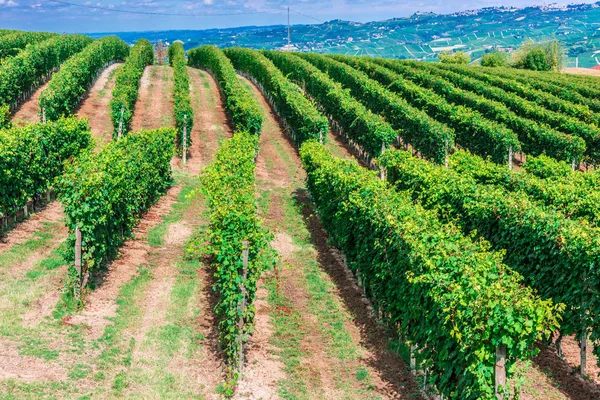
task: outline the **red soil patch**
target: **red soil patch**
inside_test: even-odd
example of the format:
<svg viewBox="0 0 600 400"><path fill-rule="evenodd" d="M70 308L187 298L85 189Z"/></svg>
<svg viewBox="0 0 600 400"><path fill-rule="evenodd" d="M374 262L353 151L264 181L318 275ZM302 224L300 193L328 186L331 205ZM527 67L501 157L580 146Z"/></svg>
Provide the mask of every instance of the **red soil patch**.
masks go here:
<svg viewBox="0 0 600 400"><path fill-rule="evenodd" d="M49 82L39 87L34 93L17 111L14 115L12 119L16 125L21 126L31 123L40 122L41 117L40 116L41 111L39 104L39 98L41 94L47 87Z"/></svg>
<svg viewBox="0 0 600 400"><path fill-rule="evenodd" d="M112 64L103 71L88 92L76 115L81 118L87 118L90 124L92 132L92 136L97 140L99 144L110 142L112 135L113 127L110 115L111 111L109 107L109 103L112 98L112 92L115 82L113 71L122 64Z"/></svg>
<svg viewBox="0 0 600 400"><path fill-rule="evenodd" d="M131 126L132 131L137 131L143 129L157 129L165 126L169 126L173 125L173 102L172 98L173 78L173 71L171 67L167 66L154 65L146 67L140 82L138 98L135 106L134 115Z"/></svg>

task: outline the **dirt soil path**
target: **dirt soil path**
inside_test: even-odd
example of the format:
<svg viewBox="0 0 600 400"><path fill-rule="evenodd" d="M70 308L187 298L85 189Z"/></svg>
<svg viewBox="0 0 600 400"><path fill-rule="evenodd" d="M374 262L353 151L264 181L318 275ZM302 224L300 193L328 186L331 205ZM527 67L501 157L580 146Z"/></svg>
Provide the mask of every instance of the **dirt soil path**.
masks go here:
<svg viewBox="0 0 600 400"><path fill-rule="evenodd" d="M188 67L187 69L190 81L190 94L192 105L194 109L194 127L192 133L192 145L188 159L187 170L193 174L199 174L201 166L205 166L212 162L213 155L220 146L221 142L233 134L227 122L227 116L223 107L220 92L217 84L212 76L205 71Z"/></svg>
<svg viewBox="0 0 600 400"><path fill-rule="evenodd" d="M13 116L12 119L15 124L19 126L23 126L26 124L40 122L40 115L39 98L42 92L46 89L49 84L49 81L38 88L28 100L24 103L21 106Z"/></svg>
<svg viewBox="0 0 600 400"><path fill-rule="evenodd" d="M57 202L52 202L46 206L43 210L35 213L26 220L20 224L14 229L8 232L4 237L0 238L0 255L14 246L21 244L31 239L32 235L41 230L44 224L53 223L61 220L64 216L61 205Z"/></svg>
<svg viewBox="0 0 600 400"><path fill-rule="evenodd" d="M560 72L567 74L585 75L590 76L600 76L600 70L588 68L565 68Z"/></svg>
<svg viewBox="0 0 600 400"><path fill-rule="evenodd" d="M387 338L370 316L360 290L349 277L337 252L328 246L327 237L314 212L304 185L305 176L297 152L281 128L276 116L256 87L244 78L245 85L250 87L266 112L257 164L257 176L260 206L266 224L275 234L273 245L282 258L276 271L265 275L258 293L256 321L257 330L250 343L245 377L240 384L239 398L277 398L281 395L302 398L419 398L412 377L399 357L389 352ZM350 155L344 147L334 141L333 145L342 156ZM291 332L285 331L288 323L296 324ZM279 297L282 303L274 304L271 297ZM291 351L296 361L290 363ZM290 335L296 337L288 341Z"/></svg>
<svg viewBox="0 0 600 400"><path fill-rule="evenodd" d="M134 115L131 126L133 131L137 131L143 129L155 129L166 126L170 126L174 124L173 111L173 103L172 98L173 92L173 71L170 66L162 65L153 65L146 68L140 82L140 86L138 98L135 106Z"/></svg>
<svg viewBox="0 0 600 400"><path fill-rule="evenodd" d="M88 92L77 113L78 118L88 118L92 131L92 136L96 139L99 146L109 142L112 138L113 127L111 117L111 111L109 107L109 103L112 98L112 93L115 83L115 71L123 64L119 63L115 63L106 68L100 75Z"/></svg>

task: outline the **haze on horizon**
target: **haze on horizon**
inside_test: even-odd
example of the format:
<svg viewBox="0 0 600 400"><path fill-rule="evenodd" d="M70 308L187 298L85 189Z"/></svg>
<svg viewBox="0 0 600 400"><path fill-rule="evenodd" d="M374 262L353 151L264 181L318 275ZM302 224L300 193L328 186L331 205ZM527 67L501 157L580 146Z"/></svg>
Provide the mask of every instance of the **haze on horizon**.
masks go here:
<svg viewBox="0 0 600 400"><path fill-rule="evenodd" d="M293 10L304 14L292 13L292 24L307 24L339 19L363 22L409 16L417 11L438 13L442 14L495 6L504 6L523 7L542 4L539 0L506 0L502 2L496 0L466 1L421 0L417 1L367 0L302 0L290 1L268 0L207 0L195 1L149 0L134 1L112 0L93 1L85 0L71 0L67 2L83 5L88 8L47 0L0 0L0 28L74 33L174 30L183 29L197 30L215 28L225 28L254 25L269 25L286 24L287 18L285 10L288 6ZM132 14L92 8L97 7L153 13L181 14L171 16ZM557 0L549 3L567 4L572 3L592 3L598 0L565 1Z"/></svg>

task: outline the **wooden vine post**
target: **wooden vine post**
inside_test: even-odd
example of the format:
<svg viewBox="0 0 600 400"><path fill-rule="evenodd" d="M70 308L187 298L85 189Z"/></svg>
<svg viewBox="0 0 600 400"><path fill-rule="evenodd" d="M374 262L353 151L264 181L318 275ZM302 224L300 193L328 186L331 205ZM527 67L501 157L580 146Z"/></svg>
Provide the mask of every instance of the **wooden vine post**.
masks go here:
<svg viewBox="0 0 600 400"><path fill-rule="evenodd" d="M80 230L78 226L77 226L75 230L76 239L75 248L75 268L76 268L79 279L81 282L82 274L82 235Z"/></svg>
<svg viewBox="0 0 600 400"><path fill-rule="evenodd" d="M495 378L495 393L496 397L500 400L504 400L504 389L506 386L506 352L507 350L505 345L501 344L496 348L496 358L494 374Z"/></svg>
<svg viewBox="0 0 600 400"><path fill-rule="evenodd" d="M563 337L562 332L559 331L559 335L556 341L556 344L557 354L559 358L559 359L563 359L562 340Z"/></svg>
<svg viewBox="0 0 600 400"><path fill-rule="evenodd" d="M581 333L580 348L580 372L581 376L586 377L587 355L587 331L584 327L582 334Z"/></svg>
<svg viewBox="0 0 600 400"><path fill-rule="evenodd" d="M580 340L579 342L580 346L580 375L585 378L587 376L586 372L587 362L587 335L586 316L584 311L581 316L581 320L582 328ZM583 289L581 303L581 309L586 311L587 307L586 300L586 295L588 291L587 280L587 275L584 270L582 282Z"/></svg>
<svg viewBox="0 0 600 400"><path fill-rule="evenodd" d="M187 115L184 115L183 137L183 153L182 157L183 159L183 164L186 165L187 161Z"/></svg>
<svg viewBox="0 0 600 400"><path fill-rule="evenodd" d="M238 324L239 331L238 338L239 349L238 362L238 371L241 377L244 363L243 338L244 318L244 314L246 306L247 298L247 293L244 284L247 278L248 269L249 251L249 242L244 240L243 245L243 249L242 256L243 264L242 279L240 283L240 291L242 295L242 298L239 304L239 314L240 316Z"/></svg>
<svg viewBox="0 0 600 400"><path fill-rule="evenodd" d="M381 180L385 180L385 171L383 166L380 166L380 178ZM381 155L383 155L386 149L385 144L386 143L382 142Z"/></svg>
<svg viewBox="0 0 600 400"><path fill-rule="evenodd" d="M46 114L45 107L42 107L42 123L46 124Z"/></svg>
<svg viewBox="0 0 600 400"><path fill-rule="evenodd" d="M449 142L447 138L446 137L445 144L445 153L444 164L446 169L450 168L449 167L449 159L448 161L450 149L449 148Z"/></svg>
<svg viewBox="0 0 600 400"><path fill-rule="evenodd" d="M117 141L120 140L121 136L123 132L123 125L124 111L124 107L122 107L121 110L119 123L118 132Z"/></svg>
<svg viewBox="0 0 600 400"><path fill-rule="evenodd" d="M417 371L417 367L415 354L417 349L416 345L412 344L410 347L410 368L413 375L416 375Z"/></svg>
<svg viewBox="0 0 600 400"><path fill-rule="evenodd" d="M513 149L511 145L509 148L508 158L508 162L509 170L512 170L513 168Z"/></svg>

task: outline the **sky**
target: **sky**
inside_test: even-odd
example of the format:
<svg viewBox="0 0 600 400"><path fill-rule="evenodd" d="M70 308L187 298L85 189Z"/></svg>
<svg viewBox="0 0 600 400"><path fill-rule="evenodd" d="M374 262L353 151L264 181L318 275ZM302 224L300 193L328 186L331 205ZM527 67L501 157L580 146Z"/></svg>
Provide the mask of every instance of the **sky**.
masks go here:
<svg viewBox="0 0 600 400"><path fill-rule="evenodd" d="M97 1L81 0L0 0L0 28L73 33L79 33L221 28L254 25L274 25L287 23L286 7L291 7L291 24L317 23L334 19L339 19L363 22L408 16L418 11L429 11L439 13L449 13L492 6L507 6L522 7L544 3L540 0L417 0L413 1L373 0L218 0L183 1L165 0L144 0L138 1L108 0ZM550 2L562 4L575 2L556 0ZM578 0L574 3L593 2L598 0ZM124 13L118 11L135 11L141 14Z"/></svg>

